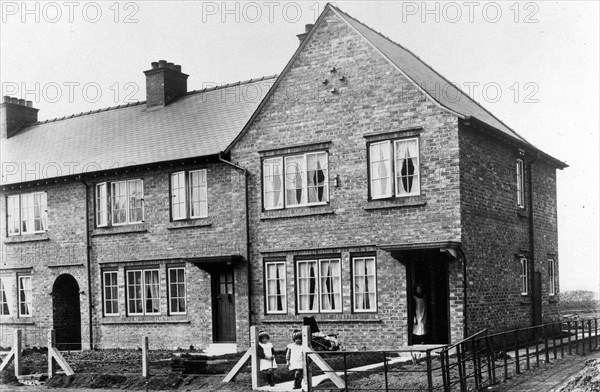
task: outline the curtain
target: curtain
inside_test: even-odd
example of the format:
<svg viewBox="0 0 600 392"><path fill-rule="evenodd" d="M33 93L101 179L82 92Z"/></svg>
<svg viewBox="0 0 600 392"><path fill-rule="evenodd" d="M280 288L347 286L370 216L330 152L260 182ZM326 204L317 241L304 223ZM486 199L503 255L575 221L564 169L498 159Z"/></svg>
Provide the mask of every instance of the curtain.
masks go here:
<svg viewBox="0 0 600 392"><path fill-rule="evenodd" d="M21 297L20 296L21 314L24 315L30 315L30 305L32 301L31 294L31 278L21 278L20 281L22 286L20 291Z"/></svg>
<svg viewBox="0 0 600 392"><path fill-rule="evenodd" d="M280 278L280 273L279 269L283 267L283 264L276 264L275 270L276 272L276 277L275 275L276 283L276 299L277 303L276 310L280 310L279 311L283 310L282 297L282 295L284 288L282 287L283 283L283 279Z"/></svg>
<svg viewBox="0 0 600 392"><path fill-rule="evenodd" d="M402 184L403 188L406 193L410 193L412 189L415 169L411 155L407 146L405 150L404 157L402 160L401 174L402 178Z"/></svg>
<svg viewBox="0 0 600 392"><path fill-rule="evenodd" d="M146 313L159 313L159 280L158 271L146 271L145 275L146 293Z"/></svg>
<svg viewBox="0 0 600 392"><path fill-rule="evenodd" d="M279 169L279 165L276 165L274 169L273 183L272 204L270 204L274 207L278 207L280 206L280 202L282 190L282 183L281 174Z"/></svg>
<svg viewBox="0 0 600 392"><path fill-rule="evenodd" d="M310 263L309 286L309 309L311 310L315 309L316 285L316 278L315 269L316 263Z"/></svg>
<svg viewBox="0 0 600 392"><path fill-rule="evenodd" d="M368 266L366 265L370 264L365 260L364 265L364 295L363 293L364 299L364 308L362 309L370 309L370 301L369 294L370 296L369 290L370 292L369 285L369 277Z"/></svg>
<svg viewBox="0 0 600 392"><path fill-rule="evenodd" d="M365 262L362 258L355 261L355 309L365 309L365 298L364 294L366 290L365 287L367 281L360 275L362 272Z"/></svg>

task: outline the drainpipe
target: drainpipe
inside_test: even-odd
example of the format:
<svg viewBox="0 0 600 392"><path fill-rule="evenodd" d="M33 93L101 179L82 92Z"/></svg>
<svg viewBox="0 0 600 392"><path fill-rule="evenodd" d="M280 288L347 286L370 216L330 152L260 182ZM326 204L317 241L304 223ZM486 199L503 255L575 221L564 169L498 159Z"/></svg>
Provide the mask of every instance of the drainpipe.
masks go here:
<svg viewBox="0 0 600 392"><path fill-rule="evenodd" d="M251 254L250 249L251 245L250 236L249 202L249 196L248 181L249 173L246 169L227 160L222 157L222 153L220 153L218 159L222 162L239 170L244 174L245 186L245 206L246 228L246 259L248 264L247 267L247 279L248 301L248 323L249 327L252 326L252 286L251 271L250 258Z"/></svg>
<svg viewBox="0 0 600 392"><path fill-rule="evenodd" d="M87 263L88 293L88 302L89 324L89 335L90 349L93 350L94 349L93 340L93 301L92 297L93 293L92 290L91 275L92 277L91 268L91 256L90 225L90 217L89 198L90 188L89 184L84 181L80 176L79 178L81 182L85 187L86 197L85 195L86 215L85 223L86 225L86 253Z"/></svg>
<svg viewBox="0 0 600 392"><path fill-rule="evenodd" d="M467 311L468 299L467 295L468 291L467 268L466 264L467 264L466 256L463 251L461 247L457 249L462 260L463 268L463 327L463 339L468 336L468 316Z"/></svg>
<svg viewBox="0 0 600 392"><path fill-rule="evenodd" d="M535 319L536 307L537 305L534 296L535 296L534 289L534 276L535 270L534 266L535 256L535 252L534 220L534 215L533 208L534 204L533 191L533 164L539 159L540 155L538 152L535 158L528 163L528 176L529 198L529 241L530 245L529 266L530 277L529 278L529 283L532 291L531 294L532 295L531 300L532 305L531 309L532 315L532 326L534 326L536 321Z"/></svg>

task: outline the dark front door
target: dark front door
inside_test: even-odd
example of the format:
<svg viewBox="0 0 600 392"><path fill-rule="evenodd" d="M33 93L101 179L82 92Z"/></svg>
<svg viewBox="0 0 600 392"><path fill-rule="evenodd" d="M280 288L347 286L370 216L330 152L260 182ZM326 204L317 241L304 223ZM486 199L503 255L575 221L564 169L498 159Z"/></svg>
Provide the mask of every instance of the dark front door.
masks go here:
<svg viewBox="0 0 600 392"><path fill-rule="evenodd" d="M532 302L533 310L533 325L538 325L542 324L542 311L541 274L539 271L535 271L533 277L533 298Z"/></svg>
<svg viewBox="0 0 600 392"><path fill-rule="evenodd" d="M55 331L56 345L59 350L81 350L81 323L80 300L79 286L74 277L68 274L63 274L58 277L55 282L52 289L53 327Z"/></svg>
<svg viewBox="0 0 600 392"><path fill-rule="evenodd" d="M235 319L234 273L232 268L225 268L213 273L212 278L213 287L212 291L213 295L213 329L215 342L236 342Z"/></svg>

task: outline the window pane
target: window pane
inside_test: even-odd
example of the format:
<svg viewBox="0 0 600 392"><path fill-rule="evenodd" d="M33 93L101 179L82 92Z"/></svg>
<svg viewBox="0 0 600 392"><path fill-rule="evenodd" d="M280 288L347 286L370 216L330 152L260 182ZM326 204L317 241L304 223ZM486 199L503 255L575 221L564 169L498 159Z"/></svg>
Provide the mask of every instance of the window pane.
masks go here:
<svg viewBox="0 0 600 392"><path fill-rule="evenodd" d="M320 260L320 280L321 302L321 311L334 311L341 310L341 281L340 260Z"/></svg>
<svg viewBox="0 0 600 392"><path fill-rule="evenodd" d="M23 234L34 233L34 207L33 194L23 194L20 199L21 205L21 231Z"/></svg>
<svg viewBox="0 0 600 392"><path fill-rule="evenodd" d="M9 316L13 305L12 281L11 277L0 277L0 315Z"/></svg>
<svg viewBox="0 0 600 392"><path fill-rule="evenodd" d="M301 312L313 312L318 310L317 291L317 261L299 261L297 265L298 281L298 310Z"/></svg>
<svg viewBox="0 0 600 392"><path fill-rule="evenodd" d="M31 316L32 298L31 277L28 276L24 277L19 277L19 317L27 317Z"/></svg>
<svg viewBox="0 0 600 392"><path fill-rule="evenodd" d="M169 270L169 311L172 313L186 313L186 300L185 277L185 268L173 268Z"/></svg>
<svg viewBox="0 0 600 392"><path fill-rule="evenodd" d="M173 221L174 220L186 219L186 203L185 172L180 172L171 174L171 209Z"/></svg>
<svg viewBox="0 0 600 392"><path fill-rule="evenodd" d="M357 258L353 259L353 283L354 297L353 299L355 311L363 311L376 310L376 286L375 263L375 257L370 257L368 258Z"/></svg>
<svg viewBox="0 0 600 392"><path fill-rule="evenodd" d="M107 209L107 183L100 183L102 184L97 184L96 189L96 222L97 226L105 226L108 224L107 215L108 210Z"/></svg>
<svg viewBox="0 0 600 392"><path fill-rule="evenodd" d="M308 203L322 203L328 201L328 161L326 152L321 152L317 153L311 153L306 155L307 167L307 176L306 174L307 181Z"/></svg>
<svg viewBox="0 0 600 392"><path fill-rule="evenodd" d="M128 312L131 314L143 314L142 301L142 271L127 271L127 281L128 303Z"/></svg>
<svg viewBox="0 0 600 392"><path fill-rule="evenodd" d="M265 159L263 162L263 174L264 208L267 209L283 208L283 158L274 158L272 159Z"/></svg>
<svg viewBox="0 0 600 392"><path fill-rule="evenodd" d="M517 205L520 207L524 207L524 180L523 165L523 161L519 158L516 163L517 186Z"/></svg>
<svg viewBox="0 0 600 392"><path fill-rule="evenodd" d="M46 198L46 193L44 192L33 194L34 208L34 232L42 232L46 230L46 226L47 222L46 216L47 212L46 211L47 207Z"/></svg>
<svg viewBox="0 0 600 392"><path fill-rule="evenodd" d="M370 146L370 151L369 155L370 163L371 195L373 199L391 196L392 170L391 172L390 142L388 141L377 143L372 143Z"/></svg>
<svg viewBox="0 0 600 392"><path fill-rule="evenodd" d="M127 182L121 181L112 184L112 210L113 224L123 224L127 223Z"/></svg>
<svg viewBox="0 0 600 392"><path fill-rule="evenodd" d="M18 195L14 195L7 198L7 215L8 235L13 235L20 234L20 208L19 204L20 199Z"/></svg>
<svg viewBox="0 0 600 392"><path fill-rule="evenodd" d="M145 314L155 314L159 313L159 297L160 289L159 274L157 270L153 270L149 271L144 271L144 285L145 307Z"/></svg>
<svg viewBox="0 0 600 392"><path fill-rule="evenodd" d="M395 142L396 166L395 164L396 174L396 195L399 196L418 195L420 193L419 174L418 139L410 139L408 140L400 140Z"/></svg>
<svg viewBox="0 0 600 392"><path fill-rule="evenodd" d="M117 271L112 271L110 272L104 272L104 307L106 315L118 315L118 294Z"/></svg>
<svg viewBox="0 0 600 392"><path fill-rule="evenodd" d="M132 180L127 182L128 186L128 192L129 214L129 223L137 223L143 221L143 180Z"/></svg>
<svg viewBox="0 0 600 392"><path fill-rule="evenodd" d="M307 190L305 163L305 157L302 155L298 156L285 157L285 176L286 198L286 206L293 206L306 204L307 200L307 195L306 188Z"/></svg>
<svg viewBox="0 0 600 392"><path fill-rule="evenodd" d="M285 313L286 309L285 265L285 262L269 262L265 264L266 284L265 282L267 299L267 312L274 313Z"/></svg>
<svg viewBox="0 0 600 392"><path fill-rule="evenodd" d="M190 172L189 175L190 181L191 217L193 218L208 217L207 198L207 171L204 169Z"/></svg>

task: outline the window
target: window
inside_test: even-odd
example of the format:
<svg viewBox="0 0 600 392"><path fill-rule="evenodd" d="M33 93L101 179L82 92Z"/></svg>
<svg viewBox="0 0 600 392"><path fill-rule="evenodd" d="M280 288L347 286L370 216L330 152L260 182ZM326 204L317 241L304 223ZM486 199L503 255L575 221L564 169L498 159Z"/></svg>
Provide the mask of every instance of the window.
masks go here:
<svg viewBox="0 0 600 392"><path fill-rule="evenodd" d="M107 271L103 273L104 300L104 314L107 316L112 316L119 315L118 302L118 290L117 271Z"/></svg>
<svg viewBox="0 0 600 392"><path fill-rule="evenodd" d="M187 172L183 171L171 174L171 212L173 220L177 220L203 218L208 216L207 199L207 169L201 169Z"/></svg>
<svg viewBox="0 0 600 392"><path fill-rule="evenodd" d="M160 300L160 283L158 270L131 270L126 272L127 280L127 310L129 315L156 315L160 314L159 304Z"/></svg>
<svg viewBox="0 0 600 392"><path fill-rule="evenodd" d="M284 208L326 204L329 200L328 169L328 152L312 152L310 153L263 159L263 202L265 210L279 209Z"/></svg>
<svg viewBox="0 0 600 392"><path fill-rule="evenodd" d="M521 159L517 159L516 164L517 186L517 207L524 208L525 199L524 188L524 179L523 162Z"/></svg>
<svg viewBox="0 0 600 392"><path fill-rule="evenodd" d="M186 314L186 291L185 270L184 266L179 268L168 268L169 302L169 314Z"/></svg>
<svg viewBox="0 0 600 392"><path fill-rule="evenodd" d="M301 260L297 261L298 313L305 313L318 312L327 313L341 312L342 308L341 297L341 266L340 259L322 259L318 260Z"/></svg>
<svg viewBox="0 0 600 392"><path fill-rule="evenodd" d="M529 273L528 268L528 262L527 258L521 256L520 260L520 264L521 270L520 274L521 288L521 294L524 295L528 295L529 293L529 281L528 277Z"/></svg>
<svg viewBox="0 0 600 392"><path fill-rule="evenodd" d="M373 312L377 310L376 287L376 261L375 257L357 257L352 259L352 273L353 295L353 312Z"/></svg>
<svg viewBox="0 0 600 392"><path fill-rule="evenodd" d="M270 261L265 263L265 279L266 301L266 314L283 314L287 313L286 268L285 261Z"/></svg>
<svg viewBox="0 0 600 392"><path fill-rule="evenodd" d="M420 195L419 143L417 138L390 141L374 142L369 145L369 164L370 186L370 195L371 199L379 199L393 197L402 197Z"/></svg>
<svg viewBox="0 0 600 392"><path fill-rule="evenodd" d="M144 221L144 204L143 179L100 183L96 185L96 227L108 226L109 222L114 226L140 223Z"/></svg>
<svg viewBox="0 0 600 392"><path fill-rule="evenodd" d="M18 305L19 313L19 317L32 317L32 293L31 276L18 276L18 293L19 307Z"/></svg>
<svg viewBox="0 0 600 392"><path fill-rule="evenodd" d="M47 230L47 192L37 192L26 194L7 196L7 232L9 236L42 233Z"/></svg>
<svg viewBox="0 0 600 392"><path fill-rule="evenodd" d="M550 258L549 260L548 258L548 263L549 285L549 295L552 296L556 295L556 265L555 260Z"/></svg>
<svg viewBox="0 0 600 392"><path fill-rule="evenodd" d="M10 316L13 301L12 284L12 277L0 277L0 316Z"/></svg>

